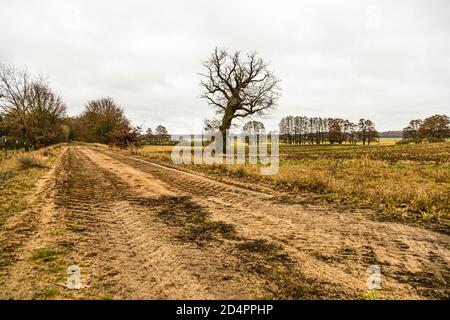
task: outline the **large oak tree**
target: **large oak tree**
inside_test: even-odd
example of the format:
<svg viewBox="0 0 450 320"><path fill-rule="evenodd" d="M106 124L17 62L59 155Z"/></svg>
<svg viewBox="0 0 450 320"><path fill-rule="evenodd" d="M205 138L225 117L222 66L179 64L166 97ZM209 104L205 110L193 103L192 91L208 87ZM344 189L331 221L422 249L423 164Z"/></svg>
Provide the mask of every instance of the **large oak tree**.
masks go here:
<svg viewBox="0 0 450 320"><path fill-rule="evenodd" d="M424 138L428 140L428 142L440 142L445 140L450 137L450 118L445 115L435 115L425 119L421 124L419 129L418 134L420 138Z"/></svg>
<svg viewBox="0 0 450 320"><path fill-rule="evenodd" d="M271 109L276 106L281 90L279 86L280 81L269 68L268 64L258 57L255 53L243 55L238 50L231 54L226 50L221 50L216 47L210 58L203 62L205 72L200 74L205 78L200 84L205 89L201 97L207 100L208 104L215 108L217 113L221 118L219 129L223 136L224 141L223 150L226 151L226 135L227 131L231 126L234 119L257 115L262 115Z"/></svg>

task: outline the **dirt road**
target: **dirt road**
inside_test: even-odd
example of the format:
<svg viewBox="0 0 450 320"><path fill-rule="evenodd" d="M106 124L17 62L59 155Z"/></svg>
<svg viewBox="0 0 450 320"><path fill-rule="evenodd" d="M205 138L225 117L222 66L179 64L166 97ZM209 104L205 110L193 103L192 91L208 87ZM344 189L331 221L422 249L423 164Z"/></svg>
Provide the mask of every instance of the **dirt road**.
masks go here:
<svg viewBox="0 0 450 320"><path fill-rule="evenodd" d="M53 298L198 299L273 298L277 299L364 298L367 293L368 265L381 266L381 289L377 291L377 298L448 298L450 273L450 236L429 230L395 223L370 221L358 213L336 212L327 208L284 204L273 194L261 193L215 181L204 177L118 154L105 149L76 146L66 149L45 178L40 181L34 196L29 199L30 209L9 219L0 235L0 248L8 261L0 266L0 298ZM67 290L66 285L66 267L77 264L81 271L82 290Z"/></svg>

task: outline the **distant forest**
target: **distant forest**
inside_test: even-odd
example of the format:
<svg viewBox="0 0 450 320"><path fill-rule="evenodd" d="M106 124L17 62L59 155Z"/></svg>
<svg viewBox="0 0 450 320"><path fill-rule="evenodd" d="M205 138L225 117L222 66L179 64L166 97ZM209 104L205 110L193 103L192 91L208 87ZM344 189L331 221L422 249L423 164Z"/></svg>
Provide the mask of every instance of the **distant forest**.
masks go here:
<svg viewBox="0 0 450 320"><path fill-rule="evenodd" d="M384 132L380 132L379 134L380 138L402 138L403 132L401 131L386 131Z"/></svg>

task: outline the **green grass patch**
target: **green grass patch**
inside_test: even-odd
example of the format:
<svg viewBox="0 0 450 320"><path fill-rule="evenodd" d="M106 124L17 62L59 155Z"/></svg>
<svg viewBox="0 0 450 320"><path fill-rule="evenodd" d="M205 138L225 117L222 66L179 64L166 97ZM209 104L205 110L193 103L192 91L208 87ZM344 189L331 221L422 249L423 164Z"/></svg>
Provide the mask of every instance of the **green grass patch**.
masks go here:
<svg viewBox="0 0 450 320"><path fill-rule="evenodd" d="M379 300L377 293L378 292L374 289L373 289L371 290L370 290L364 294L363 298L366 300Z"/></svg>
<svg viewBox="0 0 450 320"><path fill-rule="evenodd" d="M48 262L55 261L60 253L59 251L51 248L37 248L39 249L35 249L31 257L31 261L36 262Z"/></svg>
<svg viewBox="0 0 450 320"><path fill-rule="evenodd" d="M44 288L34 293L33 298L35 300L45 300L50 299L56 296L59 292L59 290L55 288L51 287L47 288Z"/></svg>
<svg viewBox="0 0 450 320"><path fill-rule="evenodd" d="M8 159L3 159L0 163L0 228L10 216L18 212L22 211L27 208L26 196L32 192L37 181L56 158L62 148L59 145L28 153L20 153Z"/></svg>

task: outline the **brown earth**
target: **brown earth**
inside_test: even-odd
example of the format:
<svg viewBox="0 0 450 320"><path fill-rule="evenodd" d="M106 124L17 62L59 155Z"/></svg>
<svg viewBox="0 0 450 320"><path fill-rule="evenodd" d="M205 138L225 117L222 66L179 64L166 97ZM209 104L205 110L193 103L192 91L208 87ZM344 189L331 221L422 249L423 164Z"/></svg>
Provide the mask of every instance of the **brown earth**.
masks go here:
<svg viewBox="0 0 450 320"><path fill-rule="evenodd" d="M450 235L398 223L369 220L362 213L341 212L322 206L287 204L280 201L281 194L255 191L161 165L119 154L109 150L84 146L72 146L66 148L47 175L38 183L36 193L29 200L30 208L8 219L0 233L0 298L22 299L37 298L71 299L76 298L153 299L268 299L361 299L367 296L367 268L371 265L381 265L382 287L376 294L377 298L445 299L449 297L450 261ZM74 264L80 267L83 287L80 291L66 289L67 267Z"/></svg>

